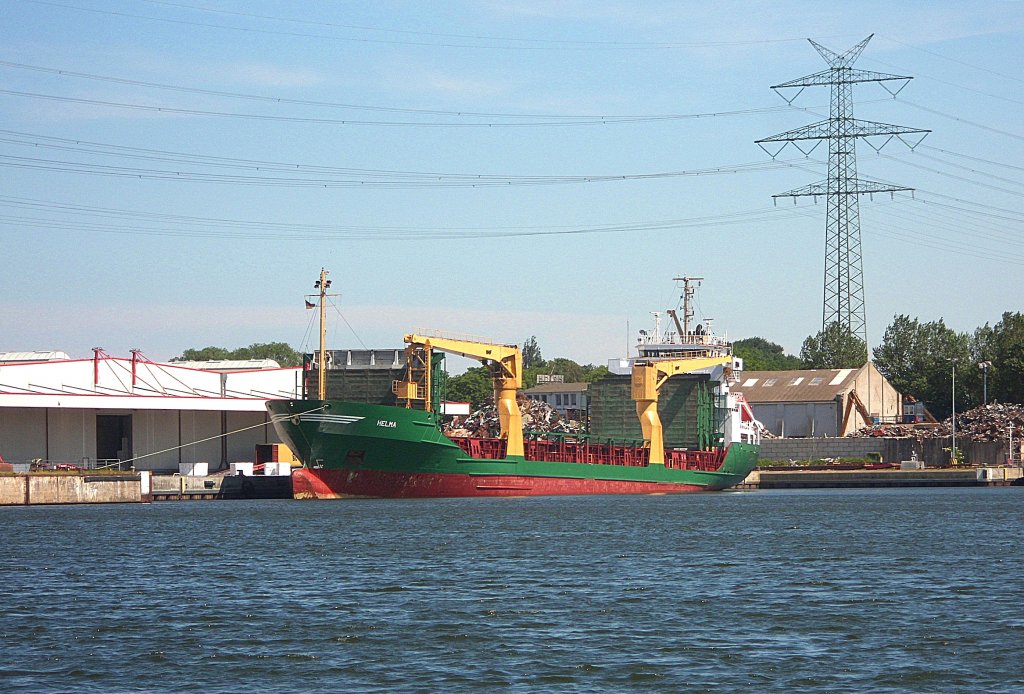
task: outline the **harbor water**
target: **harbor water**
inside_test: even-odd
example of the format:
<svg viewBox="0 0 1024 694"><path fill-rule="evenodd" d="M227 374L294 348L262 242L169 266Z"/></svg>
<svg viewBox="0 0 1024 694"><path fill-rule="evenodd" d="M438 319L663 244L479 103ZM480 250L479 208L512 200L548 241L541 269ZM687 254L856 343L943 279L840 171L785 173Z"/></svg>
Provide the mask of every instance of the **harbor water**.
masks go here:
<svg viewBox="0 0 1024 694"><path fill-rule="evenodd" d="M1024 690L1024 488L760 491L653 497L593 497L320 502L258 501L0 508L4 540L0 547L0 692L20 692L504 690L543 691L1016 692Z"/></svg>

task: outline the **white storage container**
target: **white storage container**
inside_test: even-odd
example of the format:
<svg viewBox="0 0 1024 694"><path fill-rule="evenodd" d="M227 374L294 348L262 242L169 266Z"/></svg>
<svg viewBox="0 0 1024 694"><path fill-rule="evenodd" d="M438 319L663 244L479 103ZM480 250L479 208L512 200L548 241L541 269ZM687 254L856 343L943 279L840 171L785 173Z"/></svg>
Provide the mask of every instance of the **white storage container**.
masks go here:
<svg viewBox="0 0 1024 694"><path fill-rule="evenodd" d="M196 462L194 463L179 463L179 475L196 476L208 476L208 462Z"/></svg>
<svg viewBox="0 0 1024 694"><path fill-rule="evenodd" d="M230 464L230 471L232 475L252 476L254 464L251 462L236 462Z"/></svg>
<svg viewBox="0 0 1024 694"><path fill-rule="evenodd" d="M291 464L286 462L265 463L264 474L267 476L290 476L291 472Z"/></svg>

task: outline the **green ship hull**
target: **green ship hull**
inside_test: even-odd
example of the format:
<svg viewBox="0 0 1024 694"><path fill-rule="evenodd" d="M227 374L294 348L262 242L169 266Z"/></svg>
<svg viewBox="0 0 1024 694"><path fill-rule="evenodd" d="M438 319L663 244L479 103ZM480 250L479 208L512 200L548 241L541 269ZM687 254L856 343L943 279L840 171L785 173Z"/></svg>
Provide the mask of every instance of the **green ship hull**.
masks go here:
<svg viewBox="0 0 1024 694"><path fill-rule="evenodd" d="M267 403L277 432L304 464L292 477L295 498L520 496L590 494L657 494L723 490L742 482L757 464L759 445L736 442L721 450L682 453L665 465L646 463L644 448L592 443L560 443L528 442L525 456L505 456L503 441L491 439L461 440L461 444L441 433L435 414L422 410L335 400L286 400Z"/></svg>

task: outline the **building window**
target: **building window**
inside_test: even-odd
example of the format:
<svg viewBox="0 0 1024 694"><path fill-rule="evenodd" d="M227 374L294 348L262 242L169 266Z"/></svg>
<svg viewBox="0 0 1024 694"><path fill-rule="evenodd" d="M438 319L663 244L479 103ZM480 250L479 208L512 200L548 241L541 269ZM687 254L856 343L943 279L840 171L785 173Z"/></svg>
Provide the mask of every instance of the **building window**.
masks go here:
<svg viewBox="0 0 1024 694"><path fill-rule="evenodd" d="M816 378L812 378L809 384L812 386L816 386L821 385L822 381L823 383L823 378L819 377L814 377Z"/></svg>
<svg viewBox="0 0 1024 694"><path fill-rule="evenodd" d="M791 386L796 386L798 385L804 380L803 377L796 377L791 380L789 384Z"/></svg>
<svg viewBox="0 0 1024 694"><path fill-rule="evenodd" d="M763 387L768 387L772 386L777 382L777 378L769 378L763 383Z"/></svg>

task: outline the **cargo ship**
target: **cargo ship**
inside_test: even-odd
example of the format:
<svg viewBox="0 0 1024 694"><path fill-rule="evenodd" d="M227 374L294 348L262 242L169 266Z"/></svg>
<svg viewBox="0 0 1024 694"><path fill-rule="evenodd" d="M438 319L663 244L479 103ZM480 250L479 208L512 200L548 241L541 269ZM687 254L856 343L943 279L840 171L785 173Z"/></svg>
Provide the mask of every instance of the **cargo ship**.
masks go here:
<svg viewBox="0 0 1024 694"><path fill-rule="evenodd" d="M636 357L614 360L602 389L606 404L629 400L629 419L637 436L622 436L630 429L598 422L586 436L525 432L518 399L524 366L519 346L416 333L406 335L400 377L391 383L392 404L326 398L325 385L329 363L321 329L321 351L307 364L310 384L315 371L318 383L317 398L271 401L266 404L277 432L304 464L293 472L293 497L303 499L363 497L406 498L610 494L659 494L722 490L740 483L757 464L761 428L741 395L728 392L742 369L742 361L732 355L731 345L700 324L690 330L692 278L685 279L683 320L670 310L675 329L661 331L659 314L655 314L655 330L640 332ZM501 433L494 438L448 436L444 432L444 355L454 354L480 361L490 372ZM675 430L687 431L685 445L666 444L663 414L675 421ZM672 400L680 411L659 413L659 399L669 384L676 384ZM328 281L323 271L319 282L321 313Z"/></svg>

